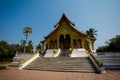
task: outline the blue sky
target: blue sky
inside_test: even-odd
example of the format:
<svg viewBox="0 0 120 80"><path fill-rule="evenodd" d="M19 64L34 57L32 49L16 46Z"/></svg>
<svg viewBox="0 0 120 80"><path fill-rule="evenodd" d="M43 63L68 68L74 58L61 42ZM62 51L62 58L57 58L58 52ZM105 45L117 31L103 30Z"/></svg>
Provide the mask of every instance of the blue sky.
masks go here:
<svg viewBox="0 0 120 80"><path fill-rule="evenodd" d="M59 20L62 15L63 11L71 21L75 23L77 29L83 32L84 32L90 28L94 28L99 31L96 33L98 34L97 39L95 43L95 49L101 46L105 44L103 43L111 38L115 37L115 35L120 35L120 0L0 0L0 40L5 40L9 43L11 44L14 43L20 43L20 42L21 39L25 39L25 37L22 32L22 31L25 26L29 26L31 27L33 31L32 35L30 35L28 39L33 41L35 47L42 39L43 41L44 36L50 33L54 28L54 26Z"/></svg>

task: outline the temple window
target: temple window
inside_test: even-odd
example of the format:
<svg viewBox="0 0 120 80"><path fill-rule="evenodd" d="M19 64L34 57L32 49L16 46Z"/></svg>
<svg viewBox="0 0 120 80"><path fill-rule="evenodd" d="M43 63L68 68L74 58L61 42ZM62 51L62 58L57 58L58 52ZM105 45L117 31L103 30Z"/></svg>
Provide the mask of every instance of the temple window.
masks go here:
<svg viewBox="0 0 120 80"><path fill-rule="evenodd" d="M54 47L54 43L52 39L50 42L50 49L52 49Z"/></svg>
<svg viewBox="0 0 120 80"><path fill-rule="evenodd" d="M82 48L81 44L81 40L79 38L78 40L78 48Z"/></svg>
<svg viewBox="0 0 120 80"><path fill-rule="evenodd" d="M58 41L54 40L54 48L57 48L57 42Z"/></svg>
<svg viewBox="0 0 120 80"><path fill-rule="evenodd" d="M77 48L77 43L75 38L73 41L73 47L76 48Z"/></svg>

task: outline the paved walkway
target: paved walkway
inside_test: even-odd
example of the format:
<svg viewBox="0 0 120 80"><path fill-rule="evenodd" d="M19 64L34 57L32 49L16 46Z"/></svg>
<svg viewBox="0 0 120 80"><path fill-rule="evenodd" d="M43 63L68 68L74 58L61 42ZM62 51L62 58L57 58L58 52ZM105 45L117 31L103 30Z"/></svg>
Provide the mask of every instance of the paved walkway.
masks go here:
<svg viewBox="0 0 120 80"><path fill-rule="evenodd" d="M26 70L16 70L16 68L14 67L7 67L7 69L5 70L0 70L0 80L120 80L120 75L119 77L120 73L120 70L108 70L106 74L101 74L91 73L87 73L71 72L56 72L46 71L42 71Z"/></svg>

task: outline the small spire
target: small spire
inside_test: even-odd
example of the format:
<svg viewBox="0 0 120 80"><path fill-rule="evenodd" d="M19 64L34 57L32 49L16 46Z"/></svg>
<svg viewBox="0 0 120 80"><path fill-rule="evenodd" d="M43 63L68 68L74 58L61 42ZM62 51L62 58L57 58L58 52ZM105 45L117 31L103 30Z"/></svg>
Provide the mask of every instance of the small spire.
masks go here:
<svg viewBox="0 0 120 80"><path fill-rule="evenodd" d="M62 11L63 15L65 13L63 8Z"/></svg>

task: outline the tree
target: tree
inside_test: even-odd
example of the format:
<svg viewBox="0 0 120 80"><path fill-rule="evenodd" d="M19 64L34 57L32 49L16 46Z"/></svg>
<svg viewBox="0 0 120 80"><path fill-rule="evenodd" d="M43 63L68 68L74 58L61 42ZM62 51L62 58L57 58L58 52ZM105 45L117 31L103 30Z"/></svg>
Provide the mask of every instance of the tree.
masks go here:
<svg viewBox="0 0 120 80"><path fill-rule="evenodd" d="M102 46L100 47L95 51L100 52L120 52L120 35L117 35L116 37L109 40L104 43L108 44L106 46Z"/></svg>
<svg viewBox="0 0 120 80"><path fill-rule="evenodd" d="M42 49L42 45L39 43L36 47L36 51L41 51Z"/></svg>
<svg viewBox="0 0 120 80"><path fill-rule="evenodd" d="M1 41L0 42L0 61L2 61L4 57L5 59L9 54L9 50L8 49L9 47L7 42L3 40Z"/></svg>
<svg viewBox="0 0 120 80"><path fill-rule="evenodd" d="M12 61L12 59L15 55L17 50L18 51L20 52L21 46L18 44L9 44L5 41L4 40L0 41L0 61Z"/></svg>
<svg viewBox="0 0 120 80"><path fill-rule="evenodd" d="M18 44L9 44L9 49L8 47L9 50L9 54L11 55L8 55L12 57L15 56L16 52L21 52L21 48L22 49L20 45Z"/></svg>
<svg viewBox="0 0 120 80"><path fill-rule="evenodd" d="M95 51L98 52L108 52L108 48L107 47L109 46L102 46L98 47L99 48Z"/></svg>
<svg viewBox="0 0 120 80"><path fill-rule="evenodd" d="M95 33L98 31L93 28L90 28L90 29L86 31L86 34L91 37L96 38L97 34Z"/></svg>
<svg viewBox="0 0 120 80"><path fill-rule="evenodd" d="M24 51L24 49L26 42L25 40L21 40L21 45L20 43L21 47L21 51L19 52L23 53Z"/></svg>
<svg viewBox="0 0 120 80"><path fill-rule="evenodd" d="M31 53L33 52L33 42L31 40L28 42L27 51Z"/></svg>
<svg viewBox="0 0 120 80"><path fill-rule="evenodd" d="M32 34L32 28L27 26L28 27L24 27L23 32L23 33L25 36L26 37L24 49L24 54L26 51L26 46L27 40L29 35Z"/></svg>
<svg viewBox="0 0 120 80"><path fill-rule="evenodd" d="M91 51L90 50L89 43L86 39L84 42L84 47L90 54Z"/></svg>
<svg viewBox="0 0 120 80"><path fill-rule="evenodd" d="M24 47L26 42L25 40L21 40L21 47Z"/></svg>

